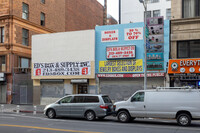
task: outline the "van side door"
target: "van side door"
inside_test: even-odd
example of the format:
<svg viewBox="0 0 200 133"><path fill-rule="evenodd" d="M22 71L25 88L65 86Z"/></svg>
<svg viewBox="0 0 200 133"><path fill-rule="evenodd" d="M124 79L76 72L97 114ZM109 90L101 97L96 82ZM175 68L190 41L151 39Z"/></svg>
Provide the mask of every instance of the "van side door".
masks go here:
<svg viewBox="0 0 200 133"><path fill-rule="evenodd" d="M137 92L136 94L131 97L130 102L130 106L128 107L129 109L130 115L133 117L146 117L145 102L145 92Z"/></svg>
<svg viewBox="0 0 200 133"><path fill-rule="evenodd" d="M73 102L71 106L71 111L70 112L71 116L78 117L79 117L83 116L85 103L84 102L85 96L74 96Z"/></svg>

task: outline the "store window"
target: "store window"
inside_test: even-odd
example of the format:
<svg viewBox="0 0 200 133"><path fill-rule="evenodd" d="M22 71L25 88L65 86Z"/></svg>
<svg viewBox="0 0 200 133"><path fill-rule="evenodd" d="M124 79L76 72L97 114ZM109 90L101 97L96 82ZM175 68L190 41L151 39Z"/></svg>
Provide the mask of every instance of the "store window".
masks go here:
<svg viewBox="0 0 200 133"><path fill-rule="evenodd" d="M179 58L199 58L200 56L200 51L199 53L200 49L200 40L197 40L193 41L182 41L178 42L177 48L178 52L177 50L178 54L177 53L178 57Z"/></svg>
<svg viewBox="0 0 200 133"><path fill-rule="evenodd" d="M5 72L6 70L6 56L0 56L0 72Z"/></svg>
<svg viewBox="0 0 200 133"><path fill-rule="evenodd" d="M0 43L4 43L4 27L0 27Z"/></svg>
<svg viewBox="0 0 200 133"><path fill-rule="evenodd" d="M182 3L183 7L182 9L183 11L182 10L183 14L182 17L185 18L191 18L195 17L200 16L200 0L183 0L183 5Z"/></svg>
<svg viewBox="0 0 200 133"><path fill-rule="evenodd" d="M30 68L30 60L31 59L27 58L20 57L19 60L19 66L17 67L24 68Z"/></svg>
<svg viewBox="0 0 200 133"><path fill-rule="evenodd" d="M153 17L159 17L160 15L160 10L154 10L153 13Z"/></svg>
<svg viewBox="0 0 200 133"><path fill-rule="evenodd" d="M30 45L29 44L29 31L28 30L23 28L22 31L22 44L26 46Z"/></svg>
<svg viewBox="0 0 200 133"><path fill-rule="evenodd" d="M45 26L45 14L41 12L41 17L40 15L41 19L40 22L41 20L41 26Z"/></svg>
<svg viewBox="0 0 200 133"><path fill-rule="evenodd" d="M29 8L28 4L24 3L22 3L22 18L28 20L29 18Z"/></svg>
<svg viewBox="0 0 200 133"><path fill-rule="evenodd" d="M171 8L167 9L166 10L166 19L169 20L171 19Z"/></svg>

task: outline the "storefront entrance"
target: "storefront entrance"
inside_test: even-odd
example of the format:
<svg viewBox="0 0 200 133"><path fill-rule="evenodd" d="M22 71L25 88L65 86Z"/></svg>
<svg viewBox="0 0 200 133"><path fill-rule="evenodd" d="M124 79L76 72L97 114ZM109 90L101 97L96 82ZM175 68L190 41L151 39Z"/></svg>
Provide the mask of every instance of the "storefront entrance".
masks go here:
<svg viewBox="0 0 200 133"><path fill-rule="evenodd" d="M87 94L88 92L88 85L86 84L78 84L78 94Z"/></svg>
<svg viewBox="0 0 200 133"><path fill-rule="evenodd" d="M6 101L6 93L7 95L6 90L6 85L0 85L0 103L4 103L5 105Z"/></svg>

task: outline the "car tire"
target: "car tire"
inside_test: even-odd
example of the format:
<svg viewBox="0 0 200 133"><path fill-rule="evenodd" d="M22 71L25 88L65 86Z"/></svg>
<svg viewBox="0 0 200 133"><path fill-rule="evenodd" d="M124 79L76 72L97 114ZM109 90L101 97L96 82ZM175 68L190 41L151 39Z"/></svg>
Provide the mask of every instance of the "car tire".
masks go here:
<svg viewBox="0 0 200 133"><path fill-rule="evenodd" d="M96 115L95 115L94 111L88 111L85 113L85 117L88 121L92 121L96 119Z"/></svg>
<svg viewBox="0 0 200 133"><path fill-rule="evenodd" d="M129 122L131 118L129 113L126 111L120 111L117 116L118 120L119 121L124 123Z"/></svg>
<svg viewBox="0 0 200 133"><path fill-rule="evenodd" d="M187 114L183 113L183 114L178 115L177 119L177 123L181 126L189 126L191 123L191 116Z"/></svg>
<svg viewBox="0 0 200 133"><path fill-rule="evenodd" d="M56 113L54 109L49 109L47 112L47 117L51 119L55 118L56 117Z"/></svg>

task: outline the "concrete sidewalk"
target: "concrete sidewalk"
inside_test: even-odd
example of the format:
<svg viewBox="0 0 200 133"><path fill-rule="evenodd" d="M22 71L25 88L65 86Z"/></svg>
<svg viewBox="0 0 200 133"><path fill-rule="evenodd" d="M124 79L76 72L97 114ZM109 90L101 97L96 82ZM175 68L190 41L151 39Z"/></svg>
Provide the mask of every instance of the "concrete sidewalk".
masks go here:
<svg viewBox="0 0 200 133"><path fill-rule="evenodd" d="M34 109L34 105L19 105L19 106L19 110L17 107L18 105L12 104L0 104L0 112L3 112L1 111L6 112L17 112L17 108L19 111L19 112L26 113L33 113ZM45 108L45 105L37 105L36 108L36 112L39 113L43 113L43 109Z"/></svg>

